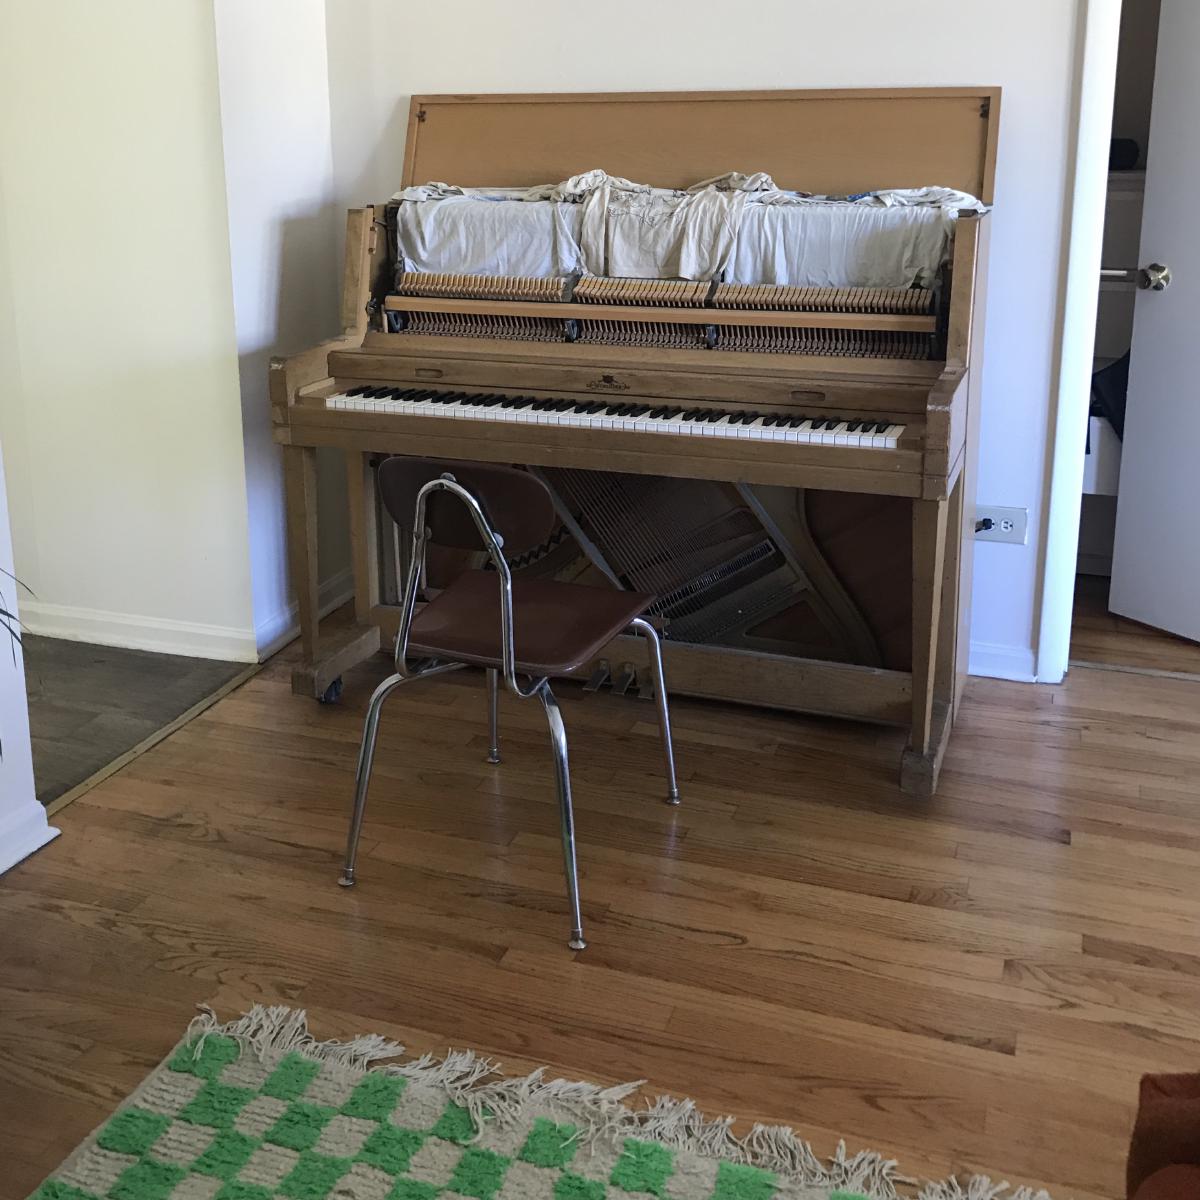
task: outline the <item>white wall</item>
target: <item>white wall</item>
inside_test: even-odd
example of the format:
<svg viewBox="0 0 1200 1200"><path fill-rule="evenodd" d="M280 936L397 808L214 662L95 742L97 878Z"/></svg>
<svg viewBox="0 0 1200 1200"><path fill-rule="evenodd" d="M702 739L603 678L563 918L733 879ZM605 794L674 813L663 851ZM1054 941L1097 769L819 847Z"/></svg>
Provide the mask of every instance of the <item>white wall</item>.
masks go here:
<svg viewBox="0 0 1200 1200"><path fill-rule="evenodd" d="M542 0L448 0L426 5L395 4L394 0L327 0L334 169L344 203L379 201L393 193L400 181L408 95L415 93L459 91L534 91L950 85L1001 85L1004 91L992 242L979 502L1028 507L1031 533L1027 547L980 544L976 559L972 669L981 673L1033 678L1047 462L1046 435L1054 395L1070 130L1079 16L1078 0L1012 0L1000 5L967 5L958 0L861 0L850 6L815 0L765 0L739 7L712 0L648 4L638 0L610 0L601 11ZM751 171L757 164L730 164Z"/></svg>
<svg viewBox="0 0 1200 1200"><path fill-rule="evenodd" d="M1044 573L1037 650L1036 676L1041 682L1060 683L1067 670L1078 550L1085 451L1099 294L1097 282L1101 265L1122 0L1086 0L1075 106L1079 116L1072 141L1068 192L1070 213L1067 261L1064 276L1061 345L1052 427L1055 432L1049 451L1046 514L1043 542Z"/></svg>
<svg viewBox="0 0 1200 1200"><path fill-rule="evenodd" d="M287 580L286 537L280 448L273 442L266 382L270 356L291 353L338 333L338 245L345 212L334 203L324 0L216 0L215 9L225 176L241 388L255 629L260 653L271 650L294 629L295 610ZM323 455L319 470L322 598L327 606L352 594L345 526L345 482L340 455Z"/></svg>
<svg viewBox="0 0 1200 1200"><path fill-rule="evenodd" d="M36 799L32 762L23 662L20 646L13 644L5 628L0 625L0 874L57 836L60 831L48 825L45 809ZM15 615L19 607L16 584L11 578L13 567L3 463L0 455L0 608L15 617L3 623L17 629ZM11 313L0 308L0 326L6 323Z"/></svg>
<svg viewBox="0 0 1200 1200"><path fill-rule="evenodd" d="M11 460L15 557L39 599L24 606L25 620L35 632L249 661L256 659L235 336L228 249L212 0L5 3L0 56L0 228L9 262L0 277L0 301L12 314L0 328L0 370L4 371L0 432Z"/></svg>

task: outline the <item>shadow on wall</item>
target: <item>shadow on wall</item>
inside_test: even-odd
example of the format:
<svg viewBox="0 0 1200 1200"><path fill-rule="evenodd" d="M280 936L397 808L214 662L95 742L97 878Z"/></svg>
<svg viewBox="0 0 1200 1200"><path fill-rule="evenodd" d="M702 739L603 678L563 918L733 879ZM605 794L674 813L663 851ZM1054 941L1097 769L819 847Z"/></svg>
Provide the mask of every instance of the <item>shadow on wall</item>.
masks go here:
<svg viewBox="0 0 1200 1200"><path fill-rule="evenodd" d="M239 358L248 501L251 517L250 539L255 588L255 623L260 651L275 642L292 621L292 595L287 572L286 522L281 447L273 441L268 386L270 357L293 354L338 334L341 276L337 246L344 215L339 205L328 203L308 212L292 214L276 222L271 251L263 255L260 281L264 291L274 288L273 318L260 330L261 345L242 349ZM344 460L338 451L320 451L318 478L318 524L320 575L324 597L329 598L350 569Z"/></svg>

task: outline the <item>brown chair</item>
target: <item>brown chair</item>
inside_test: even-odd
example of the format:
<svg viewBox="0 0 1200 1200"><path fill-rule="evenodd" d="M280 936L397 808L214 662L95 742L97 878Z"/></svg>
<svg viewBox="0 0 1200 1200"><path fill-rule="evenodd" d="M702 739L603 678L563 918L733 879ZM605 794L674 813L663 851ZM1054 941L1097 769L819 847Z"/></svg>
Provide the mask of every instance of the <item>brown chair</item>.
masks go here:
<svg viewBox="0 0 1200 1200"><path fill-rule="evenodd" d="M388 695L404 682L474 665L487 668L490 744L488 762L499 763L497 704L499 676L518 699L539 698L548 720L555 760L565 870L571 918L570 948L584 950L566 736L560 710L548 678L569 673L593 659L615 636L634 628L648 643L667 772L667 803L679 803L660 644L655 629L643 616L656 597L648 594L512 576L508 562L542 544L553 532L557 517L548 488L532 474L507 466L393 457L381 464L378 479L383 505L400 528L412 522L413 540L395 648L396 672L378 685L369 703L358 761L353 812L341 885L354 885L355 862L382 706ZM486 549L492 570L465 570L417 612L415 606L424 578L428 543L459 549Z"/></svg>

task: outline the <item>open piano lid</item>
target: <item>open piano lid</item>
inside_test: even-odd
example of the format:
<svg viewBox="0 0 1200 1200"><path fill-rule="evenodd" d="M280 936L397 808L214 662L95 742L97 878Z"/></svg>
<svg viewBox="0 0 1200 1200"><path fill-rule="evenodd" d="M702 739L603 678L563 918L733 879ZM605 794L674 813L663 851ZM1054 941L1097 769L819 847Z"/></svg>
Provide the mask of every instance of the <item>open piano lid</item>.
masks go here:
<svg viewBox="0 0 1200 1200"><path fill-rule="evenodd" d="M840 195L887 188L951 186L992 204L1001 89L994 87L772 91L440 95L412 97L402 185L437 180L464 186L528 186L557 181L599 166L610 173L664 187L682 188L731 170L768 172L781 188Z"/></svg>

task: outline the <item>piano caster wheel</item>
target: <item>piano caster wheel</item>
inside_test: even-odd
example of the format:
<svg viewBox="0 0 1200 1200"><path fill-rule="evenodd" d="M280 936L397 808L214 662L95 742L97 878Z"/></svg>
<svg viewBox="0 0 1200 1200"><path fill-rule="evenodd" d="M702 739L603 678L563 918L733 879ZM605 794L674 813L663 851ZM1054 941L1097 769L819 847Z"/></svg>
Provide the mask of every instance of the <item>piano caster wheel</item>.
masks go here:
<svg viewBox="0 0 1200 1200"><path fill-rule="evenodd" d="M335 704L340 702L343 692L343 678L339 676L332 681L318 699L319 703L324 704Z"/></svg>

